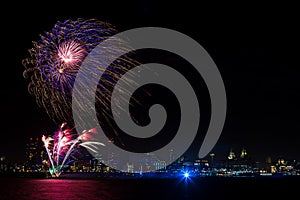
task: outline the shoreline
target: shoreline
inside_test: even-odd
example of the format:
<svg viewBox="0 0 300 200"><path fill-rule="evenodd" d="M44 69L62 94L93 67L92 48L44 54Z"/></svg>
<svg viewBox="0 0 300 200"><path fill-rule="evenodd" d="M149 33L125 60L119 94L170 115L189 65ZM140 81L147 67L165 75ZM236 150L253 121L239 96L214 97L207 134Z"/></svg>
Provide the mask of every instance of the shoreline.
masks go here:
<svg viewBox="0 0 300 200"><path fill-rule="evenodd" d="M110 173L104 174L92 172L68 173L63 173L58 177L52 177L49 173L41 172L14 172L10 173L0 173L0 178L26 178L49 179L67 179L74 180L78 179L85 180L111 180L134 179L138 180L146 179L186 179L180 174L171 174L153 173L149 174L145 173L143 174L115 173ZM242 176L244 175L230 176L221 176L211 175L213 176L205 175L191 175L188 179L194 179L192 180L199 179L287 179L285 178L292 179L300 179L300 175L288 175L278 174L270 175L264 176L266 175L261 175L251 174L253 175L248 175Z"/></svg>

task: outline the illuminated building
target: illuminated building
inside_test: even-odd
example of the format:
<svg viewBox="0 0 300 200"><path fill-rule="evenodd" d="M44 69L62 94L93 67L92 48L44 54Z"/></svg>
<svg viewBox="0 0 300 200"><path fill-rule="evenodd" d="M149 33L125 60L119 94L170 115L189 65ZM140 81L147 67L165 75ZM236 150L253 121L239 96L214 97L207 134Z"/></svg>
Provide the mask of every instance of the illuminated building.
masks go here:
<svg viewBox="0 0 300 200"><path fill-rule="evenodd" d="M211 165L213 166L214 165L214 161L215 153L210 153L209 155L211 159Z"/></svg>
<svg viewBox="0 0 300 200"><path fill-rule="evenodd" d="M26 157L25 166L27 170L37 170L41 167L42 161L42 156L44 156L44 154L42 152L42 145L41 141L37 138L30 138L26 145Z"/></svg>
<svg viewBox="0 0 300 200"><path fill-rule="evenodd" d="M141 157L139 169L141 172L142 170L148 172L157 170L162 164L163 163L166 165L166 162L165 161L160 161L156 156L154 153L146 153ZM163 166L165 169L166 167Z"/></svg>
<svg viewBox="0 0 300 200"><path fill-rule="evenodd" d="M243 148L240 155L240 158L243 159L247 158L247 154L248 154L246 150Z"/></svg>
<svg viewBox="0 0 300 200"><path fill-rule="evenodd" d="M110 168L115 169L119 168L119 156L116 152L112 151L109 147L106 151L106 164L110 166ZM99 154L97 159L101 161L99 162L103 161L102 157L103 156ZM114 140L109 140L110 143L114 143Z"/></svg>
<svg viewBox="0 0 300 200"><path fill-rule="evenodd" d="M276 166L272 165L270 168L271 170L272 175L273 174L277 172L277 170Z"/></svg>
<svg viewBox="0 0 300 200"><path fill-rule="evenodd" d="M172 160L173 161L175 157L174 151L175 150L171 149L169 151L169 161L168 165L172 164Z"/></svg>
<svg viewBox="0 0 300 200"><path fill-rule="evenodd" d="M227 160L233 160L237 157L236 156L232 149L231 148L229 154L227 158L229 159Z"/></svg>
<svg viewBox="0 0 300 200"><path fill-rule="evenodd" d="M155 163L154 161L155 170L158 171L165 171L166 169L166 162L164 161L156 161Z"/></svg>
<svg viewBox="0 0 300 200"><path fill-rule="evenodd" d="M254 163L249 157L248 153L245 148L242 148L242 149L238 155L237 157L235 153L231 148L227 158L227 162L225 163L225 167L227 171L231 173L232 175L237 176L241 175L245 176L252 175L250 174L254 172L252 171L259 171L260 167L254 165L258 165L260 163Z"/></svg>
<svg viewBox="0 0 300 200"><path fill-rule="evenodd" d="M277 161L278 165L282 166L280 165L285 165L286 163L284 158L280 157L280 159L279 157Z"/></svg>
<svg viewBox="0 0 300 200"><path fill-rule="evenodd" d="M265 168L267 171L267 172L272 173L274 173L274 168L271 168L275 166L272 166L272 160L270 156L269 155L266 159Z"/></svg>
<svg viewBox="0 0 300 200"><path fill-rule="evenodd" d="M201 159L196 159L194 162L194 171L197 172L201 172L199 171L203 170L207 171L210 166L209 162L207 161L209 160Z"/></svg>
<svg viewBox="0 0 300 200"><path fill-rule="evenodd" d="M127 163L127 172L129 173L133 173L134 171L134 165L132 164Z"/></svg>
<svg viewBox="0 0 300 200"><path fill-rule="evenodd" d="M6 161L5 156L1 156L0 159L0 172L4 172L7 171L7 165L5 161Z"/></svg>

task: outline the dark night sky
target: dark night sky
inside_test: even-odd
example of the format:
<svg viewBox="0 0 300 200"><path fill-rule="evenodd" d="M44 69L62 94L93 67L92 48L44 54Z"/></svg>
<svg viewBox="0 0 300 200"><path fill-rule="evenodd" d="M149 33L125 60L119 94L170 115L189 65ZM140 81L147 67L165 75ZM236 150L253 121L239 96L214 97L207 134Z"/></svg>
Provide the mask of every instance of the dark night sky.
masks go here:
<svg viewBox="0 0 300 200"><path fill-rule="evenodd" d="M274 9L269 6L257 5L237 5L238 7L222 7L218 10L215 6L195 5L182 1L178 3L163 3L141 0L120 4L116 2L80 5L63 5L52 2L48 2L43 5L36 5L36 9L28 5L15 7L15 5L2 6L2 10L7 10L12 16L1 14L2 24L1 32L2 40L2 73L1 84L2 88L1 103L1 128L0 155L5 155L10 160L23 160L25 153L25 141L32 137L39 137L44 132L51 133L56 127L42 109L38 107L33 96L29 95L26 82L22 75L24 69L20 61L28 55L27 49L31 48L32 41L40 39L38 35L52 28L56 21L79 17L88 18L95 18L112 23L121 31L136 27L151 26L170 28L181 32L191 37L200 43L208 52L214 60L220 71L226 87L228 102L228 111L224 130L214 150L218 159L222 159L231 147L238 152L244 146L255 159L263 161L265 157L270 155L274 159L279 156L300 160L300 131L299 120L300 84L299 54L299 36L297 14L292 5L287 6L279 5Z"/></svg>

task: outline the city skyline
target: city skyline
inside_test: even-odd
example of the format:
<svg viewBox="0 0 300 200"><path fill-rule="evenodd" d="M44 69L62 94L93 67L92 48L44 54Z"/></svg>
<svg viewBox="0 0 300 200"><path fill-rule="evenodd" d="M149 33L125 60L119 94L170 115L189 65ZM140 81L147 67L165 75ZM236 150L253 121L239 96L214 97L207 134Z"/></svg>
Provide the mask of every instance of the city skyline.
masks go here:
<svg viewBox="0 0 300 200"><path fill-rule="evenodd" d="M280 162L281 159L287 162L294 162L300 164L300 161L292 157L287 157L280 155L268 155L262 160L257 159L245 146L235 147L231 146L227 151L220 155L215 153L215 151L211 151L206 157L200 158L193 156L187 153L181 155L172 149L168 150L168 152L170 155L170 160L161 160L153 153L142 153L146 157L141 156L141 159L162 162L164 162L164 168L169 167L175 164L179 161L184 162L196 162L199 160L207 162L211 165L212 163L219 164L230 161L239 160L245 158L252 164L262 165ZM25 147L23 150L23 157L19 161L7 159L6 155L2 154L0 156L2 161L10 165L19 165L29 166L42 165L45 161L50 162L46 149L44 145L43 139L37 137L35 138L32 137L27 139L25 143ZM70 162L72 164L65 164L68 165L72 165L73 162L84 162L88 161L93 160L102 165L109 164L110 169L114 170L114 165L118 165L119 161L119 156L114 152L107 149L97 156L96 158L88 152L90 151L82 151L83 154L81 156ZM152 162L151 172L156 167ZM134 169L138 171L136 166L131 168ZM175 161L171 162L174 157L176 157ZM50 163L48 163L49 169L51 168ZM122 170L126 171L125 168Z"/></svg>
<svg viewBox="0 0 300 200"><path fill-rule="evenodd" d="M170 160L162 160L154 153L144 153L140 158L138 166L128 161L124 166L118 166L121 164L119 155L109 150L96 158L92 156L87 152L82 152L81 156L72 161L68 161L60 165L54 166L51 164L53 160L47 158L48 149L41 145L38 138L30 138L27 142L25 152L27 160L23 163L9 163L4 156L0 156L0 175L3 177L40 177L57 178L61 177L68 178L99 178L103 177L110 178L180 178L188 178L211 177L296 177L300 176L300 161L287 159L283 157L277 157L275 160L268 156L264 162L259 162L243 147L240 152L230 149L225 159L215 160L216 155L212 152L205 159L192 159L187 155L183 155L177 158L174 162L172 157L177 156L174 150L169 151Z"/></svg>
<svg viewBox="0 0 300 200"><path fill-rule="evenodd" d="M228 100L228 110L224 128L220 138L212 152L215 152L217 157L224 157L231 148L238 149L246 148L253 156L262 162L267 156L282 157L300 160L299 143L299 114L300 87L299 76L300 70L297 66L295 46L297 33L292 16L289 22L276 20L280 17L275 17L271 20L266 17L247 18L247 15L242 15L243 25L229 18L220 20L207 19L190 6L182 7L176 4L172 10L168 10L168 16L165 16L167 6L161 5L156 2L139 1L139 4L129 3L122 9L115 10L120 14L115 16L111 14L112 10L108 9L101 12L91 9L87 12L55 11L45 14L41 14L38 21L34 13L22 11L24 15L16 25L11 19L4 22L10 31L5 33L4 75L9 75L9 80L2 79L0 84L4 87L1 102L1 112L5 118L1 121L2 139L0 149L0 155L5 155L9 159L15 161L23 159L24 154L23 150L27 141L30 137L39 138L44 134L52 134L55 130L56 125L47 115L43 109L38 107L33 96L27 92L27 83L22 74L24 70L21 61L28 56L28 49L32 47L31 41L37 40L43 31L51 29L57 20L80 17L87 18L93 17L102 20L106 20L115 25L119 31L142 26L153 26L164 27L177 30L197 40L209 53L218 67L224 81ZM198 143L190 149L193 156L201 143L201 135ZM177 13L184 13L178 17Z"/></svg>

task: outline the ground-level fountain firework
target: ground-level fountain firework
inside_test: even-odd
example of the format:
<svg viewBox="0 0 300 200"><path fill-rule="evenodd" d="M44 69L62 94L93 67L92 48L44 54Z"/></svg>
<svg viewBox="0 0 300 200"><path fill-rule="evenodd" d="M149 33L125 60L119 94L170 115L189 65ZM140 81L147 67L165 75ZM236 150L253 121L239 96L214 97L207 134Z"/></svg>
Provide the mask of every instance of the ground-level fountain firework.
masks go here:
<svg viewBox="0 0 300 200"><path fill-rule="evenodd" d="M66 123L62 123L58 130L54 134L53 136L47 136L43 135L42 140L48 156L49 171L52 176L58 177L62 172L65 166L69 165L74 161L73 157L79 152L80 147L84 147L91 151L97 151L99 147L105 146L102 142L93 141L93 135L98 134L96 129L85 130L80 134L75 133L72 128L68 128Z"/></svg>

